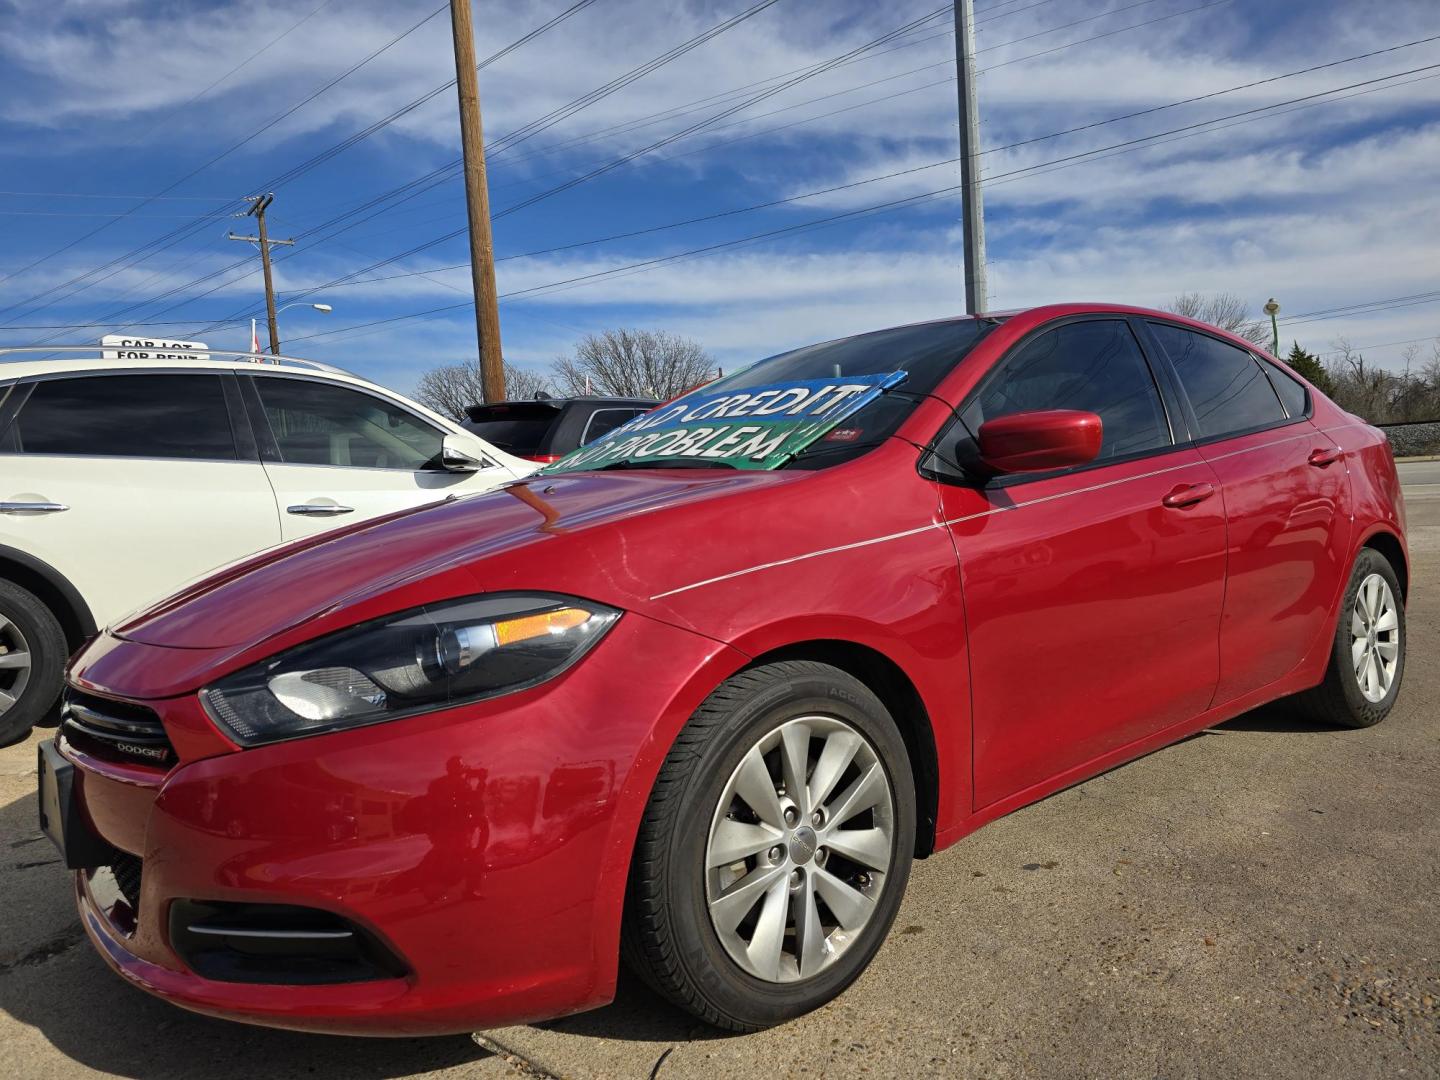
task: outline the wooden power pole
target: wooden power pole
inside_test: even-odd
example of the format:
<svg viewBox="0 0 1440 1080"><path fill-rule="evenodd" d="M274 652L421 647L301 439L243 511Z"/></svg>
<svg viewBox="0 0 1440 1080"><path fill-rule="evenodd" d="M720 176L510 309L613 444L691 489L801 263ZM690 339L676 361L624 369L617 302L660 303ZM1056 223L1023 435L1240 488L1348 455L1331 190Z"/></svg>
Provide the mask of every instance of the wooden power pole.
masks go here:
<svg viewBox="0 0 1440 1080"><path fill-rule="evenodd" d="M474 297L482 391L486 403L505 400L505 386L486 169L470 0L450 0L468 213Z"/></svg>
<svg viewBox="0 0 1440 1080"><path fill-rule="evenodd" d="M988 300L982 194L979 173L980 145L978 107L975 84L973 0L954 0L954 19L959 117L960 172L962 193L964 286L967 313L976 314L987 310Z"/></svg>
<svg viewBox="0 0 1440 1080"><path fill-rule="evenodd" d="M245 216L254 216L257 221L258 236L241 236L229 232L229 239L256 243L261 253L271 355L279 355L279 341L270 254L271 246L292 246L295 240L269 240L264 212L274 200L273 192L262 196L246 197L251 205Z"/></svg>

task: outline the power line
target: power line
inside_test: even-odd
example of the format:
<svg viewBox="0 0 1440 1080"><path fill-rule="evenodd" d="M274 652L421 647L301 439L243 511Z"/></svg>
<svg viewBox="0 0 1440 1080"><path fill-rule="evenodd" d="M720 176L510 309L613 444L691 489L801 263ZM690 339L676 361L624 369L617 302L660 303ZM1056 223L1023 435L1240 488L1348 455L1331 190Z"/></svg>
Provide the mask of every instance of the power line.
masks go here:
<svg viewBox="0 0 1440 1080"><path fill-rule="evenodd" d="M627 273L641 271L671 262L703 255L791 233L820 227L866 215L903 208L958 191L960 185L951 185L933 191L867 206L814 220L680 252L502 294L502 299L514 299ZM1253 120L1270 111L1414 73L1440 68L1440 63L1364 81L1202 122L1021 168L997 175L991 180L1012 179L1060 164L1096 160L1098 154L1139 149L1146 144L1178 133L1210 127L1222 121L1243 118ZM291 340L306 340L459 309L468 305L462 303L302 336Z"/></svg>
<svg viewBox="0 0 1440 1080"><path fill-rule="evenodd" d="M1419 305L1440 302L1440 290L1360 303L1345 306L1300 314L1278 320L1287 327L1317 321L1329 321Z"/></svg>
<svg viewBox="0 0 1440 1080"><path fill-rule="evenodd" d="M941 7L867 43L851 50L776 87L765 90L726 110L661 139L642 149L629 153L546 191L535 194L498 212L494 217L501 218L612 170L652 150L703 128L858 54L907 32L945 12L947 8ZM457 237L466 230L460 229L417 245L403 252L309 289L292 294L292 298L319 292ZM748 17L776 1L767 0L742 14ZM514 145L518 140L508 135L499 140L502 149ZM524 132L533 128L533 123L519 130Z"/></svg>
<svg viewBox="0 0 1440 1080"><path fill-rule="evenodd" d="M580 0L546 22L528 32L490 56L477 65L477 69L485 67L518 48L569 17L595 2L595 0ZM353 67L346 73L330 83L329 86L333 86L338 81L364 64L384 50L394 44L426 22L449 6L446 4L432 13L419 23L417 23L398 37L394 39L387 45ZM261 186L267 188L278 186L278 181L287 178L293 179L301 171L307 170L314 167L335 154L327 152L314 158L304 166L292 169L285 173L271 182ZM128 311L133 310L139 307L143 307L158 300L197 283L198 282L190 282L178 288L151 298L132 304L127 307L123 307L112 313L110 317L115 317ZM228 273L231 270L246 264L249 260L239 260L228 266L204 276L197 281L203 281L220 274ZM426 100L444 90L454 86L455 80L451 79L449 82L433 91L422 100ZM385 124L382 123L377 125L373 124L362 132L359 137L362 138L373 133ZM360 140L352 136L350 140L345 140L342 144L338 144L340 149L344 149ZM291 109L290 112L294 111L310 100L322 93L328 86L314 94L304 102ZM409 109L407 108L399 111L391 115L391 120L397 118ZM36 311L41 310L45 307L52 306L48 304L34 310ZM413 107L422 102L418 100L410 106ZM332 147L331 150L338 154L339 151ZM769 0L773 3L776 0ZM5 311L14 310L12 308ZM6 312L0 312L1 315Z"/></svg>
<svg viewBox="0 0 1440 1080"><path fill-rule="evenodd" d="M591 239L501 256L496 261L502 261L539 256L648 234L779 206L955 163L959 158L950 157L925 164L782 198ZM985 149L982 154L998 153L1203 101L1389 53L1440 39L1440 34L1424 38L1197 95L1184 99ZM462 263L427 270L347 282L338 282L328 288L370 283L457 269L466 265Z"/></svg>
<svg viewBox="0 0 1440 1080"><path fill-rule="evenodd" d="M683 55L698 46L778 2L778 0L763 0L681 44L614 79L596 90L590 92L556 112L570 111L556 118L554 113L546 115L552 117L548 122L552 124L618 90ZM458 159L446 166L401 185L310 229L299 234L299 238L303 238L343 221L347 217L372 209L410 188L416 189L406 198L412 198L426 189L417 186L451 168L458 163ZM160 296L140 303L131 307L142 307L175 292L228 272L239 264L234 264L189 283ZM300 250L308 250L330 238L326 237L291 254L298 254ZM347 231L369 218L362 218L338 231ZM576 4L561 15L573 14L585 4ZM558 18L546 23L546 28L558 22ZM199 295L204 296L216 290L212 289ZM372 217L379 213L378 209L368 216ZM533 127L536 122L532 121L527 127ZM508 135L500 140L503 144ZM535 36L533 32L527 38Z"/></svg>
<svg viewBox="0 0 1440 1080"><path fill-rule="evenodd" d="M449 178L444 173L455 168L459 161L454 161L429 174L411 181L397 188L376 197L360 207L341 215L337 218L333 218L330 222L323 223L313 229L301 234L302 237L329 226L338 222L348 215L373 206L405 191L405 189L421 183L423 186L414 188L409 195L406 195L403 201L407 201L414 198L417 194L423 194L425 190L432 188L444 180ZM1077 46L1091 41L1136 29L1158 22L1184 15L1223 3L1231 2L1231 0L1211 0L1211 2L1177 12L1171 13L1165 16L1120 28L1100 34L1061 46L1056 49L1051 49L1035 54L1031 54L1034 56L1047 55L1056 51ZM806 68L798 69L794 72L789 74L803 74L807 77L820 71L839 66L843 63L852 63L866 58L864 55L847 60L845 57L851 54L842 54L841 56L832 58L817 65L812 65ZM891 38L898 39L908 33L913 33L916 26L912 25L910 29L901 28L901 29L892 33ZM443 243L455 238L456 233L452 233L436 239L432 244L424 245L427 247ZM992 15L989 19L977 20L977 25L981 22L994 21L995 19L1018 13L1018 11L1013 11L998 15ZM997 67L1031 58L1032 57L1019 57L993 66ZM323 238L314 244L309 245L301 250L308 250L316 246L320 243L328 242L329 238ZM359 225L364 223L365 218L346 227L340 231L346 231ZM750 86L763 85L769 82L773 82L777 77L772 77ZM401 258L408 257L408 255L416 253L415 249L412 249L395 258ZM948 36L952 32L948 30L935 37L941 37ZM932 17L943 13L944 9L942 8L931 14ZM502 146L491 156L497 156L506 147ZM1002 47L1007 44L1013 44L1013 41L1004 43L998 46L991 47L996 48ZM897 47L908 47L909 44L917 44L921 42L912 42ZM917 20L917 24L922 25L927 20L923 19ZM778 92L786 87L781 86L774 89L774 92ZM323 288L334 287L330 283L318 288ZM214 291L213 289L201 294L201 297ZM224 273L229 271L223 269L214 273ZM894 49L882 50L882 52L896 51ZM714 144L709 148L713 149L715 145L726 145L725 144ZM711 122L720 117L711 117ZM337 284L344 280L343 278L334 283ZM366 269L358 272L361 273L367 272ZM726 95L718 95L721 96L727 96L730 92L726 92ZM953 64L953 60L945 62ZM713 99L701 99L702 101L711 100ZM1038 3L1030 6L1040 6ZM394 209L393 204L389 209ZM392 259L386 262L396 261ZM180 290L172 290L172 294L176 291ZM195 284L199 282L193 282L190 284ZM996 7L1005 5L995 5ZM1082 22L1091 20L1081 20ZM215 276L213 274L206 277ZM206 280L202 277L201 281ZM293 254L299 254L298 251ZM1054 29L1062 29L1060 28L1051 28ZM928 39L920 39L923 41ZM318 291L318 289L310 291ZM1109 15L1115 12L1110 12ZM375 216L372 213L371 217ZM199 296L194 299L199 299Z"/></svg>
<svg viewBox="0 0 1440 1080"><path fill-rule="evenodd" d="M157 193L161 195L166 194L247 144L323 94L356 71L396 45L442 12L448 9L448 3L440 6L411 26L379 47L291 107L274 117L252 133L190 171ZM0 312L0 317L34 300L92 277L101 270L109 268L117 260L113 260L103 266L62 284L43 291L16 305L12 305ZM77 240L24 268L23 272L81 241ZM94 235L103 229L109 227L110 222L82 238L82 240ZM132 213L147 204L148 200L139 204L131 209ZM72 296L90 286L85 285L70 294ZM205 216L209 218L219 216L219 211Z"/></svg>
<svg viewBox="0 0 1440 1080"><path fill-rule="evenodd" d="M1171 13L1160 17L1113 30L1061 46L1054 49L1049 49L1025 57L1013 58L980 70L982 72L1005 66L1025 60L1040 56L1048 55L1054 52L1074 47L1131 30L1141 28L1159 22L1199 11L1225 3L1233 2L1233 0L1210 0L1210 2L1202 4L1198 6ZM443 236L436 238L432 241L420 246L418 249L413 248L393 259L386 260L381 266L416 253L419 250L423 250L455 238L459 233L448 233ZM733 140L729 140L711 144L693 151L688 151L684 153L693 153L728 145L733 142L737 142L749 136L745 136ZM429 174L426 179L430 179L430 187L434 186L446 177L433 178L442 170L437 170L436 173ZM310 291L319 291L319 288L329 288L348 279L349 275L330 283ZM784 129L789 127L798 126L795 124L790 124L770 129L766 132L755 133L757 136ZM838 62L841 58L833 58L830 63L834 66L839 66ZM941 62L945 65L953 65L953 58ZM808 72L815 72L815 67L803 69L796 69ZM948 80L946 80L930 85L939 85L948 84ZM946 31L944 34L936 36L948 36L952 31ZM450 165L442 168L453 168L454 164L453 161ZM367 272L366 270L362 270L355 273L362 273ZM672 157L685 156L684 155L672 155ZM506 212L517 207L510 207ZM846 111L848 110L836 110L836 112ZM661 160L669 160L669 158L661 158ZM811 119L819 119L824 117L817 117ZM797 123L810 122L808 121L801 121ZM1002 43L1005 44L1012 44L1013 42ZM765 83L773 80L764 80ZM834 115L834 113L830 113L825 115ZM940 64L929 66L941 66ZM414 198L413 194L408 197ZM897 94L892 96L901 96ZM994 46L997 48L1002 46Z"/></svg>

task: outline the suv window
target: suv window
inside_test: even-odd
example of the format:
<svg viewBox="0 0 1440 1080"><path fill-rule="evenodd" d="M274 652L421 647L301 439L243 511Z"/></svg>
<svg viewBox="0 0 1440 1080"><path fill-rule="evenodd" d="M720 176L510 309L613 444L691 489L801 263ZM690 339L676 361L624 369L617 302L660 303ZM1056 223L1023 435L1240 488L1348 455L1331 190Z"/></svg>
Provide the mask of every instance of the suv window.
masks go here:
<svg viewBox="0 0 1440 1080"><path fill-rule="evenodd" d="M1091 320L1067 324L1034 337L1005 359L998 374L989 379L961 415L972 435L986 421L1017 412L1048 409L1070 409L1097 413L1103 422L1103 439L1099 459L1113 458L1171 445L1172 439L1164 408L1152 374L1129 325L1121 320Z"/></svg>
<svg viewBox="0 0 1440 1080"><path fill-rule="evenodd" d="M30 454L139 457L150 458L234 460L237 456L222 384L218 375L201 374L105 375L39 380L12 426L7 448Z"/></svg>
<svg viewBox="0 0 1440 1080"><path fill-rule="evenodd" d="M547 439L561 411L559 407L544 400L536 400L472 406L466 410L469 419L463 426L493 445L512 454L523 456L534 456L548 451Z"/></svg>
<svg viewBox="0 0 1440 1080"><path fill-rule="evenodd" d="M437 464L444 434L398 406L377 397L352 389L313 381L275 377L255 377L255 383L282 462L286 463L416 471Z"/></svg>
<svg viewBox="0 0 1440 1080"><path fill-rule="evenodd" d="M1257 360L1246 351L1205 334L1162 323L1150 323L1151 327L1174 367L1197 420L1200 437L1207 438L1247 431L1282 422L1286 419L1280 400Z"/></svg>
<svg viewBox="0 0 1440 1080"><path fill-rule="evenodd" d="M580 439L580 445L584 445L606 434L647 410L636 408L602 408L594 411L589 418Z"/></svg>

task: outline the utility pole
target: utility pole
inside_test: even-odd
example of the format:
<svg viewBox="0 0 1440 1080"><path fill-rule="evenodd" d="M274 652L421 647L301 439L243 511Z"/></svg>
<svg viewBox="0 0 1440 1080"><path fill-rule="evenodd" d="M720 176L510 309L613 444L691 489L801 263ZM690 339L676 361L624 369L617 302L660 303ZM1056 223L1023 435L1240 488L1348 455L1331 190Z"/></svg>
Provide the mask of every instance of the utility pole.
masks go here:
<svg viewBox="0 0 1440 1080"><path fill-rule="evenodd" d="M482 392L486 403L505 400L505 386L486 169L470 0L450 0L469 225L473 286Z"/></svg>
<svg viewBox="0 0 1440 1080"><path fill-rule="evenodd" d="M978 156L980 149L978 105L975 84L973 0L954 0L954 20L959 116L959 148L962 201L965 295L966 313L976 314L987 310L988 303L982 193L980 183Z"/></svg>
<svg viewBox="0 0 1440 1080"><path fill-rule="evenodd" d="M273 192L260 196L246 197L252 207L243 216L254 216L257 221L258 236L239 236L230 231L228 239L254 243L259 247L262 262L271 355L280 355L279 342L270 254L271 246L293 246L294 240L269 240L264 212L274 200Z"/></svg>

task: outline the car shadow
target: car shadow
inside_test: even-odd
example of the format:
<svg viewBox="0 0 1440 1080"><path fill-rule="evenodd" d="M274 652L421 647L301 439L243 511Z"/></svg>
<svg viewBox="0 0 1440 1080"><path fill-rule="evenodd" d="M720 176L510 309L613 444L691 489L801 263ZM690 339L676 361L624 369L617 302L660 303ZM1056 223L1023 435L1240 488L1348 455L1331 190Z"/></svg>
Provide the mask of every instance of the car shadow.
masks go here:
<svg viewBox="0 0 1440 1080"><path fill-rule="evenodd" d="M671 1044L682 1042L698 1042L743 1037L711 1027L660 997L622 964L614 1000L609 1004L591 1011L531 1025L536 1029L585 1038Z"/></svg>
<svg viewBox="0 0 1440 1080"><path fill-rule="evenodd" d="M1346 730L1306 715L1304 708L1283 700L1261 706L1215 727L1217 731L1276 733L1337 733Z"/></svg>
<svg viewBox="0 0 1440 1080"><path fill-rule="evenodd" d="M191 1014L131 987L107 968L84 937L74 910L70 878L37 828L35 797L30 793L0 809L0 910L23 911L23 918L7 920L7 961L0 965L0 1038L17 1064L14 1076L55 1071L46 1048L34 1046L27 1028L37 1031L56 1051L82 1066L109 1075L140 1078L192 1077L202 1072L209 1080L252 1080L255 1076L382 1080L464 1066L492 1055L466 1035L424 1038L376 1039L310 1034L255 1027Z"/></svg>

